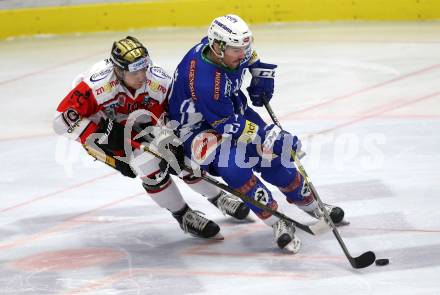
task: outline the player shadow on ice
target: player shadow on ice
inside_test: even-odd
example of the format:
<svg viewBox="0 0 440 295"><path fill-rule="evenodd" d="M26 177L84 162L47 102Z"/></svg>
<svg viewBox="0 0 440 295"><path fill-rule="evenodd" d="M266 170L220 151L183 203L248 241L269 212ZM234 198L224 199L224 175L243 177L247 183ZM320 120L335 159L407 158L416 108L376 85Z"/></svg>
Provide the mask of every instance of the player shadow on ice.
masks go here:
<svg viewBox="0 0 440 295"><path fill-rule="evenodd" d="M410 247L405 247L397 248L397 246L402 246L401 241L395 241L396 247L395 249L381 251L377 251L379 258L388 258L390 261L388 265L382 266L376 266L374 265L365 269L365 271L372 272L376 272L380 271L384 272L391 271L393 272L403 270L410 270L415 271L416 269L427 268L431 268L440 266L440 245L429 245Z"/></svg>

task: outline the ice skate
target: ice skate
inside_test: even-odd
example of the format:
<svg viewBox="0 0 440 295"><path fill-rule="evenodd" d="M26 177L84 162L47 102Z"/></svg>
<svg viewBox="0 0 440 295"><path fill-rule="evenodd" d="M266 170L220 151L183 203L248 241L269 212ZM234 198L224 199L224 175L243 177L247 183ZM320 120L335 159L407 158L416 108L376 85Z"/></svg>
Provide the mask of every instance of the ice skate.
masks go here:
<svg viewBox="0 0 440 295"><path fill-rule="evenodd" d="M344 212L342 208L335 206L323 203L323 204L329 215L333 223L336 225L341 224L339 225L348 224L348 222L343 221L344 216ZM318 206L316 209L312 211L304 211L313 217L319 219L323 216L323 213Z"/></svg>
<svg viewBox="0 0 440 295"><path fill-rule="evenodd" d="M301 246L301 242L295 235L295 228L293 224L287 221L281 219L272 226L274 234L274 241L280 249L284 249L289 252L293 254L297 253Z"/></svg>
<svg viewBox="0 0 440 295"><path fill-rule="evenodd" d="M343 223L344 213L343 209L339 207L324 203L322 203L327 211L332 221L335 225L342 224L347 224L349 222ZM324 215L322 211L319 207L315 197L314 198L315 200L307 206L298 206L311 216L318 219L321 219L323 215ZM301 191L301 195L308 197L314 194L309 187L308 183L304 183Z"/></svg>
<svg viewBox="0 0 440 295"><path fill-rule="evenodd" d="M222 191L218 196L213 199L208 200L212 203L217 207L218 207L223 214L228 215L238 220L243 220L249 215L250 209L242 202L236 197L230 194L228 194Z"/></svg>
<svg viewBox="0 0 440 295"><path fill-rule="evenodd" d="M196 237L211 239L222 240L225 238L221 235L219 226L214 222L204 217L202 212L193 210L187 206L178 212L172 213L173 217L179 222L180 226L185 233L188 233Z"/></svg>

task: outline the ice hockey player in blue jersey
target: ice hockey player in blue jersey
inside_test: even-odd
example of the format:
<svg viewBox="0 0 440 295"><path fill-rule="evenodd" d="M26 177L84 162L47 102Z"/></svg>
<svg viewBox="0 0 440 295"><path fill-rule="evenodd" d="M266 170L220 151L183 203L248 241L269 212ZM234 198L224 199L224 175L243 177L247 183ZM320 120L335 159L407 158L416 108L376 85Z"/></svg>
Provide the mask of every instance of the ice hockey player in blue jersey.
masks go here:
<svg viewBox="0 0 440 295"><path fill-rule="evenodd" d="M271 193L256 174L260 174L261 178L275 186L284 194L288 202L294 204L317 219L322 215L312 193L295 167L291 159L291 150L298 151L302 145L298 138L272 124L267 124L248 104L246 95L242 92L241 87L246 71L251 73L252 79L247 91L253 105L259 107L263 106L263 97L270 101L274 90L274 77L276 65L261 62L252 47L253 37L248 25L237 15L226 15L214 19L208 30L208 36L204 38L186 54L176 69L170 97L169 108L170 119L178 122L177 134L182 141L185 155L193 160L212 175L219 176L231 187L273 209L277 209L278 205ZM278 218L250 204L247 204L256 215L273 228L274 240L278 247L290 253L298 253L301 243L295 233L294 225ZM333 222L338 223L342 221L344 213L341 208L326 204Z"/></svg>

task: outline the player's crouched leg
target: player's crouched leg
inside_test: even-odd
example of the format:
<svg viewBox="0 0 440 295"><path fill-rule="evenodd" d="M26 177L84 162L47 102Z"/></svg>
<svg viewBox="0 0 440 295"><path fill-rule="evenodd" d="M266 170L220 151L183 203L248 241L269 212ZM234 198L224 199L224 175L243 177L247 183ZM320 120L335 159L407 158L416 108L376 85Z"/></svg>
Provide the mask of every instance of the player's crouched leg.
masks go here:
<svg viewBox="0 0 440 295"><path fill-rule="evenodd" d="M282 220L259 208L251 204L247 204L254 213L268 225L272 227L274 236L274 242L280 249L284 249L291 253L296 253L300 250L301 243L299 239L295 234L295 227L291 222ZM273 198L271 193L259 179L253 174L252 177L243 185L237 189L240 192L247 195L257 201L274 210L278 210L278 204Z"/></svg>
<svg viewBox="0 0 440 295"><path fill-rule="evenodd" d="M223 179L230 187L260 203L274 210L278 210L278 204L273 198L271 193L263 183L254 174L252 168L247 168L239 167L236 162L237 148L233 145L229 151L229 155L228 162L220 164L218 154L215 158L211 166L215 173L222 177ZM273 228L274 234L274 241L280 249L285 249L292 253L298 252L300 245L299 240L295 237L294 232L295 230L293 224L287 223L274 216L270 213L261 209L254 205L246 202L246 204L264 223Z"/></svg>
<svg viewBox="0 0 440 295"><path fill-rule="evenodd" d="M154 173L150 175L142 178L143 182L143 186L154 202L156 202L160 207L168 209L172 214L172 215L178 222L183 231L196 237L218 239L223 239L223 237L220 233L220 227L214 222L204 217L202 212L193 210L189 207L183 199L176 185L170 176L166 175L162 180L157 181L158 179Z"/></svg>
<svg viewBox="0 0 440 295"><path fill-rule="evenodd" d="M205 181L200 177L195 176L191 174L189 174L183 177L184 182L193 190L198 193L204 196L224 214L232 217L238 220L244 220L249 214L250 210L239 198L225 192L221 190L217 187Z"/></svg>

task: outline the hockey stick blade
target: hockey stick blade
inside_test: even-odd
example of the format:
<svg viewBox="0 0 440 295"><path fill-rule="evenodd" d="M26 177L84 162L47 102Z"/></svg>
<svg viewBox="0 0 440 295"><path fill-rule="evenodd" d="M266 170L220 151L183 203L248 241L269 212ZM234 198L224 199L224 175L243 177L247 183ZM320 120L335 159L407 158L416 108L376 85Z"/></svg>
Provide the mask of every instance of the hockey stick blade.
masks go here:
<svg viewBox="0 0 440 295"><path fill-rule="evenodd" d="M357 257L349 257L350 265L351 263L352 267L358 269L367 267L371 265L375 262L376 258L376 256L374 252L370 251L368 251Z"/></svg>

